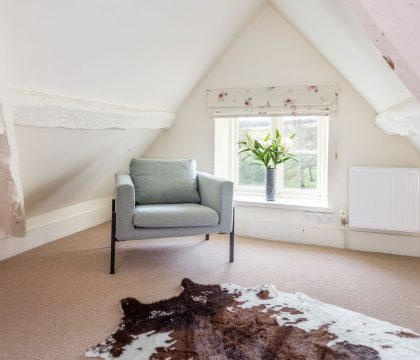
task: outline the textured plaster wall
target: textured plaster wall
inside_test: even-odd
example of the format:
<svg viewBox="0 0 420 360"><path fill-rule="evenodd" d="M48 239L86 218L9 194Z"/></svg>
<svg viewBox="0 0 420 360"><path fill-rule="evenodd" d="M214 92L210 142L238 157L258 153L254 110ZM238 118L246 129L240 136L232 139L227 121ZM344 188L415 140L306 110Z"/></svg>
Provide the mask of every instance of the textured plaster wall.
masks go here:
<svg viewBox="0 0 420 360"><path fill-rule="evenodd" d="M107 129L124 129L128 130L137 129L157 129L170 127L175 117L174 113L103 103L91 100L65 97L41 92L18 89L11 89L11 101L13 110L14 124L21 125L54 128L58 127L72 129L84 129L88 130Z"/></svg>
<svg viewBox="0 0 420 360"><path fill-rule="evenodd" d="M25 233L25 224L23 202L23 195L19 175L19 169L17 155L17 150L15 144L14 124L9 99L8 88L5 65L5 61L2 44L0 38L0 235L5 233L17 236L23 236Z"/></svg>

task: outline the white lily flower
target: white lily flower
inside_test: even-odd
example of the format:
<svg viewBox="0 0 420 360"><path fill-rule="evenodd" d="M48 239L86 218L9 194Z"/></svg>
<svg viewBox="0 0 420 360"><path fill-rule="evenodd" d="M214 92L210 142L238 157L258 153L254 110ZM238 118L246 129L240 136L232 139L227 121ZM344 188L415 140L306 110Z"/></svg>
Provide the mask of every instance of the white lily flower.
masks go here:
<svg viewBox="0 0 420 360"><path fill-rule="evenodd" d="M283 137L281 143L282 147L287 151L291 145L293 141L290 137Z"/></svg>
<svg viewBox="0 0 420 360"><path fill-rule="evenodd" d="M248 133L246 133L246 146L249 148L253 148L254 146L254 141L250 134Z"/></svg>

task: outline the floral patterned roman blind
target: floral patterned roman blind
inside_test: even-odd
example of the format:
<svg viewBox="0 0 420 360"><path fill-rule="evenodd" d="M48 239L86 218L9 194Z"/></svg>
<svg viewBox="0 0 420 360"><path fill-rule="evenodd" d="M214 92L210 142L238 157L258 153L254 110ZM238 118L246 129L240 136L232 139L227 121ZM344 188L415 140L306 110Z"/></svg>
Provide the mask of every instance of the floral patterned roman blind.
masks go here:
<svg viewBox="0 0 420 360"><path fill-rule="evenodd" d="M312 85L308 86L273 87L255 88L231 89L217 89L207 90L207 106L209 115L213 117L259 116L286 115L319 115L332 113L337 111L338 87L333 85Z"/></svg>

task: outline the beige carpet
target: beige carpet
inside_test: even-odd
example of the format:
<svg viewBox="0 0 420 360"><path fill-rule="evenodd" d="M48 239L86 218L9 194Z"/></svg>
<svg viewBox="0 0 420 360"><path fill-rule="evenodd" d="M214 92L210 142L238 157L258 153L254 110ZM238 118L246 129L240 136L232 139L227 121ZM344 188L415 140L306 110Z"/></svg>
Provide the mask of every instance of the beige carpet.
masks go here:
<svg viewBox="0 0 420 360"><path fill-rule="evenodd" d="M210 241L204 241L204 237L198 237L126 242L117 244L117 274L108 275L109 248L109 224L104 224L43 246L0 263L0 359L38 360L55 359L83 359L84 349L102 340L114 330L120 317L119 299L132 295L145 303L172 296L180 291L179 285L184 276L201 283L233 282L243 286L272 283L281 291L292 292L303 292L312 297L403 326L420 332L420 259L406 257L338 250L243 238L237 238L236 263L228 264L228 241L225 235L212 236Z"/></svg>

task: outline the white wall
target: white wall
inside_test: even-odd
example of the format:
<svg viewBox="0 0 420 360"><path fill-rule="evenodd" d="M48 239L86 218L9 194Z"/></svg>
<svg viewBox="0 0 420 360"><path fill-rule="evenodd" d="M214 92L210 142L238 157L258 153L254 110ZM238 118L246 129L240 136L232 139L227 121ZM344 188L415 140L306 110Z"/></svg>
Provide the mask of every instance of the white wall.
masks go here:
<svg viewBox="0 0 420 360"><path fill-rule="evenodd" d="M16 135L21 167L21 175L25 197L26 214L29 218L64 207L100 198L113 196L114 174L119 171L127 170L130 158L139 157L161 131L156 129L126 130L78 130L16 126Z"/></svg>
<svg viewBox="0 0 420 360"><path fill-rule="evenodd" d="M108 220L110 216L109 205L113 190L113 176L115 172L127 168L129 159L142 154L159 133L155 116L148 117L148 110L175 112L184 99L215 60L265 4L265 0L211 0L198 2L194 0L129 0L121 2L110 0L77 0L61 3L52 0L28 1L0 0L0 27L4 34L5 56L8 67L8 86L22 93L26 90L59 96L61 100L51 102L49 97L20 108L18 123L29 126L16 126L17 141L28 222L28 235L22 239L0 239L0 260L41 244ZM127 131L111 129L97 130L102 127L132 129ZM71 128L89 130L72 130L53 127L67 125ZM123 105L114 117L115 105ZM80 120L80 110L86 110ZM89 109L79 106L85 102ZM80 99L76 103L69 98Z"/></svg>
<svg viewBox="0 0 420 360"><path fill-rule="evenodd" d="M123 130L110 129L100 130L73 130L61 128L51 128L16 126L15 130L19 155L27 221L27 235L23 238L8 237L0 240L0 260L4 259L43 244L110 220L111 214L111 200L113 193L115 172L128 171L128 165L131 158L140 156L143 152L158 135L161 130L155 129Z"/></svg>
<svg viewBox="0 0 420 360"><path fill-rule="evenodd" d="M214 167L214 121L208 118L205 99L207 89L214 88L255 87L291 85L336 84L340 86L339 107L338 115L330 122L329 185L328 193L330 209L347 209L348 183L348 167L354 165L362 166L407 167L420 167L420 156L402 137L388 136L374 124L375 111L335 69L295 30L270 6L267 6L215 65L177 112L177 117L172 129L163 132L147 151L146 156L150 158L165 158L188 157L196 158L200 170L212 172ZM303 229L301 211L292 210L287 217L280 210L253 208L238 209L238 232L244 235L290 241L292 237L296 239L302 239L301 233ZM335 240L325 241L325 232L314 226L306 227L308 239L315 236L325 245L343 246L344 234L336 223L328 228L337 230ZM252 222L240 220L262 216L263 210L267 216L264 222ZM293 225L287 236L281 229L285 225ZM363 233L357 233L356 238L370 236ZM414 246L420 250L420 238ZM267 233L268 223L272 224L272 230ZM252 232L250 228L245 223L252 224ZM294 237L289 233L294 230Z"/></svg>

